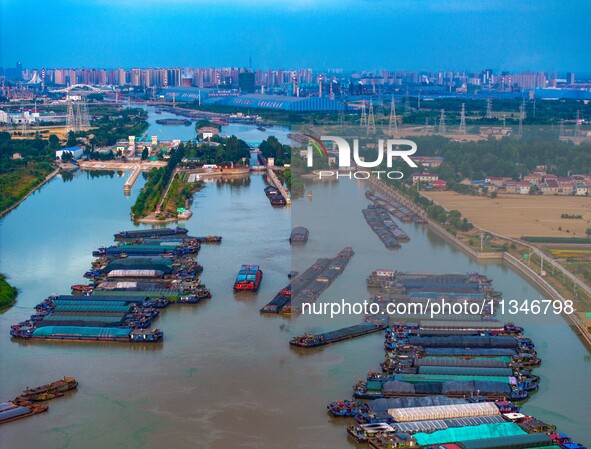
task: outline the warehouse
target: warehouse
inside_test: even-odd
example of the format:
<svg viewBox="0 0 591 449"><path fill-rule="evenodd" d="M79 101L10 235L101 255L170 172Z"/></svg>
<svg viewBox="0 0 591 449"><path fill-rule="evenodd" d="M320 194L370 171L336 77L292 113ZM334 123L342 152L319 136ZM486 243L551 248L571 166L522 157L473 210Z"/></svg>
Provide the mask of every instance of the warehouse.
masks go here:
<svg viewBox="0 0 591 449"><path fill-rule="evenodd" d="M296 112L329 111L336 111L345 110L345 103L325 97L293 97L278 95L251 94L239 96L221 98L216 104L228 106L255 109L266 109Z"/></svg>

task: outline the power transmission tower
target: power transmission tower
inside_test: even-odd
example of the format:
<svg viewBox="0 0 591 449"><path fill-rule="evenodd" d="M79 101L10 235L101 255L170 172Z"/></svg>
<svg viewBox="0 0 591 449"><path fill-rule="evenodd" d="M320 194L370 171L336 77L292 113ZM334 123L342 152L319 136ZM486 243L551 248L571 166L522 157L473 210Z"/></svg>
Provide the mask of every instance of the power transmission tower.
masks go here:
<svg viewBox="0 0 591 449"><path fill-rule="evenodd" d="M526 117L526 103L525 98L523 98L521 108L520 106L520 110L522 117L522 119L525 119Z"/></svg>
<svg viewBox="0 0 591 449"><path fill-rule="evenodd" d="M420 112L421 104L421 96L422 90L423 89L419 88L419 93L417 99L417 112Z"/></svg>
<svg viewBox="0 0 591 449"><path fill-rule="evenodd" d="M71 99L68 102L67 112L66 123L66 133L68 133L71 131L75 131L75 120L73 106Z"/></svg>
<svg viewBox="0 0 591 449"><path fill-rule="evenodd" d="M458 131L458 134L463 135L467 134L466 133L466 129L465 112L465 103L462 103L461 115L460 119L460 123Z"/></svg>
<svg viewBox="0 0 591 449"><path fill-rule="evenodd" d="M491 119L493 118L492 109L492 98L488 98L487 101L486 119Z"/></svg>
<svg viewBox="0 0 591 449"><path fill-rule="evenodd" d="M389 123L389 131L391 134L392 132L395 137L398 137L398 125L397 121L394 96L392 95L391 101L391 105Z"/></svg>
<svg viewBox="0 0 591 449"><path fill-rule="evenodd" d="M361 111L360 126L361 127L366 127L367 125L367 116L365 106L365 100L363 100Z"/></svg>
<svg viewBox="0 0 591 449"><path fill-rule="evenodd" d="M375 134L376 130L374 115L372 99L370 99L368 116L367 119L367 134Z"/></svg>
<svg viewBox="0 0 591 449"><path fill-rule="evenodd" d="M440 134L444 134L446 133L445 116L445 110L443 109L441 109L441 113L439 123L439 132Z"/></svg>
<svg viewBox="0 0 591 449"><path fill-rule="evenodd" d="M518 133L518 137L522 137L523 135L523 121L525 114L525 103L522 103L520 107L519 122Z"/></svg>
<svg viewBox="0 0 591 449"><path fill-rule="evenodd" d="M408 87L406 89L405 102L404 106L405 110L405 115L410 115L411 111L410 100L409 96L409 92Z"/></svg>
<svg viewBox="0 0 591 449"><path fill-rule="evenodd" d="M560 124L559 133L559 137L563 137L565 134L564 125L564 121L565 120L561 119Z"/></svg>
<svg viewBox="0 0 591 449"><path fill-rule="evenodd" d="M338 118L337 123L338 121L338 126L342 127L345 126L344 115L344 109L340 109L338 112Z"/></svg>
<svg viewBox="0 0 591 449"><path fill-rule="evenodd" d="M581 127L580 112L581 111L577 110L577 115L576 120L574 133L574 137L580 137L581 135Z"/></svg>

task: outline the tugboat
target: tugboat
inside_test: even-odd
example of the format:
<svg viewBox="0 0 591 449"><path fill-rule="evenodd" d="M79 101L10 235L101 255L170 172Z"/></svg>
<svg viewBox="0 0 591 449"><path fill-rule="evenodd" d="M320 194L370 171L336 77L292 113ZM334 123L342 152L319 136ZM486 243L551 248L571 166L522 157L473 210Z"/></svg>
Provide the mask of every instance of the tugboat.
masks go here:
<svg viewBox="0 0 591 449"><path fill-rule="evenodd" d="M263 273L260 269L258 265L250 265L246 264L242 265L236 279L234 286L234 291L257 291L260 285L262 279Z"/></svg>

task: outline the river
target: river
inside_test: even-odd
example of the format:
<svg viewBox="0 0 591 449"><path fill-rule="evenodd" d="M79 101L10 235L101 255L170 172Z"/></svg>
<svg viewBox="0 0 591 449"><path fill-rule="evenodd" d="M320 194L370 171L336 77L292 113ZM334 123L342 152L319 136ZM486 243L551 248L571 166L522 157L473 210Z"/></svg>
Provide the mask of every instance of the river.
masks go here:
<svg viewBox="0 0 591 449"><path fill-rule="evenodd" d="M0 221L0 270L21 290L17 305L0 315L0 397L7 401L27 386L37 386L69 374L81 382L77 391L50 402L50 412L1 426L0 446L15 449L52 448L229 448L337 448L356 447L345 435L346 420L331 418L326 413L326 402L350 397L352 385L383 359L383 336L376 334L312 351L294 351L288 346L289 337L308 331L328 330L360 322L360 317L341 316L331 320L325 317L303 316L296 319L260 315L258 310L288 283L287 274L292 268L300 272L318 257L334 255L345 246L352 246L356 253L342 276L324 292L318 301L362 300L368 297L364 278L375 268L429 271L480 271L493 279L495 288L511 299L538 298L542 293L502 262L476 263L425 226L402 224L412 239L397 251L387 251L364 221L360 210L366 205L364 182L344 180L307 186L313 196L295 200L290 208L272 208L263 192L265 181L263 174L209 183L196 194L192 217L186 225L192 235L222 234L222 245L204 245L197 259L204 267L202 278L214 297L198 305L168 306L154 324L165 331L162 345L22 342L9 340L9 326L29 316L33 306L51 293L67 293L71 284L82 282L82 273L90 266L92 249L112 242L113 232L130 228L129 209L145 179L141 176L129 197L123 194L124 177L117 175L95 177L80 171L69 181L56 177ZM585 349L561 317L538 317L520 316L515 319L535 342L544 364L536 371L542 377L540 391L527 402L524 411L553 423L581 443L591 444L587 413L590 394L591 363ZM259 292L235 294L231 287L240 264L258 263L265 273ZM292 225L304 225L310 229L310 239L305 246L291 249L287 240Z"/></svg>
<svg viewBox="0 0 591 449"><path fill-rule="evenodd" d="M151 136L157 136L161 140L168 140L179 139L182 141L187 141L196 139L195 121L188 126L182 125L162 125L155 122L157 120L183 117L164 111L156 115L154 106L138 105L131 105L134 107L139 107L148 111L149 115L147 119L149 126L145 132L148 138ZM283 126L274 126L263 130L254 125L238 123L230 123L221 127L220 134L229 136L233 135L243 140L253 147L257 146L271 135L275 136L281 143L289 145L291 143L288 137L289 129Z"/></svg>

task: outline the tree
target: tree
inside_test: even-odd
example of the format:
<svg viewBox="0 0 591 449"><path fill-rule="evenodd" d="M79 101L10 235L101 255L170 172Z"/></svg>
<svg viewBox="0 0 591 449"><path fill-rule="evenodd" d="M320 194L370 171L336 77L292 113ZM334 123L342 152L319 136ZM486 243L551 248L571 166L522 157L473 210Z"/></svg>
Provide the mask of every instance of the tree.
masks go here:
<svg viewBox="0 0 591 449"><path fill-rule="evenodd" d="M148 149L149 148L145 147L144 148L141 155L141 160L145 160L147 159L149 154Z"/></svg>
<svg viewBox="0 0 591 449"><path fill-rule="evenodd" d="M67 135L68 136L67 140L66 147L71 147L76 145L77 143L77 141L75 135L73 131L69 131Z"/></svg>
<svg viewBox="0 0 591 449"><path fill-rule="evenodd" d="M588 227L585 232L587 236L591 236L591 227Z"/></svg>
<svg viewBox="0 0 591 449"><path fill-rule="evenodd" d="M55 134L51 134L49 137L49 147L54 150L60 149L59 148L59 139Z"/></svg>

